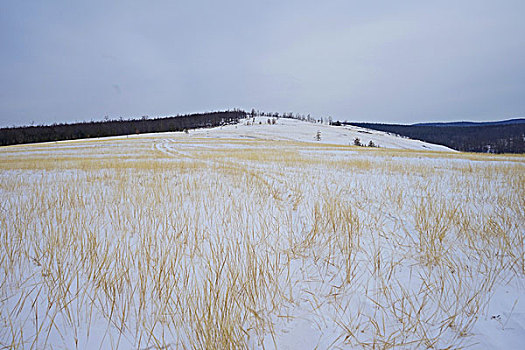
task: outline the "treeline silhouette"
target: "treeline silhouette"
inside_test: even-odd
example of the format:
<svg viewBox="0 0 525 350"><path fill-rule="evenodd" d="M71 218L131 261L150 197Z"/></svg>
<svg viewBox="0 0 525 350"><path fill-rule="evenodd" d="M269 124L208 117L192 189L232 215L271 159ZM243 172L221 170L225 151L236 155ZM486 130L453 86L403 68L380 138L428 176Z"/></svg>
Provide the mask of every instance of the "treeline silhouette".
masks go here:
<svg viewBox="0 0 525 350"><path fill-rule="evenodd" d="M511 124L499 123L480 123L471 125L467 124L460 126L456 124L412 125L362 123L347 122L346 124L392 133L423 141L447 146L456 150L468 152L509 153L525 153L525 120L522 122L516 122Z"/></svg>
<svg viewBox="0 0 525 350"><path fill-rule="evenodd" d="M236 123L241 119L246 117L246 112L239 110L229 110L216 112L202 113L150 119L146 116L139 119L122 120L124 119L75 123L16 127L4 128L0 128L0 146L28 143L44 142L88 138L115 136L134 134L176 131L182 131L190 129L212 127L229 124Z"/></svg>

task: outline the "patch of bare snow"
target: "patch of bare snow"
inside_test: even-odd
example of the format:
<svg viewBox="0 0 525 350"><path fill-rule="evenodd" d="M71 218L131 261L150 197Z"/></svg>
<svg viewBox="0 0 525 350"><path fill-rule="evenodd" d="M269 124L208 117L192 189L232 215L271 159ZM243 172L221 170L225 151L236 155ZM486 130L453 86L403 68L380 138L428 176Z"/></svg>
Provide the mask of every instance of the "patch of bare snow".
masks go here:
<svg viewBox="0 0 525 350"><path fill-rule="evenodd" d="M287 118L279 118L274 125L268 124L266 117L256 117L253 123L251 119L243 120L238 124L222 126L210 129L200 129L189 131L193 136L221 138L258 138L268 140L283 140L305 142L316 142L335 145L353 145L355 138L359 138L363 145L367 145L371 141L379 147L401 149L439 151L455 151L445 146L433 144L421 141L398 136L383 132L354 126L334 126L323 124L319 124ZM317 135L319 131L320 140L317 141Z"/></svg>

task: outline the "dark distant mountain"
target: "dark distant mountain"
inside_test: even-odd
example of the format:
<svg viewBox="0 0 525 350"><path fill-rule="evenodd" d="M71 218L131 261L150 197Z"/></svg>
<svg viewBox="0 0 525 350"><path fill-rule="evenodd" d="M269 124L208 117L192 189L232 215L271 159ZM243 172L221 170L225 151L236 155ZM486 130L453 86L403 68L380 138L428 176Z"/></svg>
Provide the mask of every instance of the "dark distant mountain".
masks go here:
<svg viewBox="0 0 525 350"><path fill-rule="evenodd" d="M445 127L452 126L485 126L504 125L525 124L525 118L518 118L516 119L512 119L500 121L482 122L471 122L467 121L453 122L439 122L421 123L411 124L414 126L441 126Z"/></svg>
<svg viewBox="0 0 525 350"><path fill-rule="evenodd" d="M362 123L347 122L347 124L392 133L427 142L443 145L460 151L473 152L508 153L525 153L525 119L521 118L496 122L480 122L482 123L468 122L438 123L426 123L410 125L390 124Z"/></svg>

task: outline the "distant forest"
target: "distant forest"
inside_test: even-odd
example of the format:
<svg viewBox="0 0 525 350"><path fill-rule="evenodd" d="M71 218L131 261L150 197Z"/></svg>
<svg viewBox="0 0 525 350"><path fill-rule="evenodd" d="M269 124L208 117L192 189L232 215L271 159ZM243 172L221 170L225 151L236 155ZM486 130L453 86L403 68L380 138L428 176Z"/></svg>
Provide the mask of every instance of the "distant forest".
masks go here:
<svg viewBox="0 0 525 350"><path fill-rule="evenodd" d="M382 131L428 142L443 145L460 151L471 152L506 153L525 153L525 119L517 119L499 122L477 123L462 122L450 123L430 123L409 125L343 122L333 122L331 117L317 119L307 115L288 113L271 113L253 110L249 113L238 109L234 110L173 116L174 117L150 118L146 116L139 119L107 119L103 121L96 121L76 123L0 128L0 146L28 143L44 142L148 133L179 131L199 128L214 127L229 124L234 124L247 117L266 116L276 118L283 117L318 123L328 122L333 125L352 125Z"/></svg>
<svg viewBox="0 0 525 350"><path fill-rule="evenodd" d="M516 120L491 123L444 123L408 125L388 124L360 123L349 122L344 124L352 125L397 134L403 136L449 147L459 151L472 152L505 153L525 153L525 119L516 119Z"/></svg>
<svg viewBox="0 0 525 350"><path fill-rule="evenodd" d="M227 111L193 114L151 119L145 116L140 119L124 120L123 119L87 122L67 124L60 124L16 127L4 128L0 128L0 146L18 144L67 140L125 135L134 134L179 131L198 128L213 127L223 125L236 123L241 119L246 117L246 112L239 110Z"/></svg>

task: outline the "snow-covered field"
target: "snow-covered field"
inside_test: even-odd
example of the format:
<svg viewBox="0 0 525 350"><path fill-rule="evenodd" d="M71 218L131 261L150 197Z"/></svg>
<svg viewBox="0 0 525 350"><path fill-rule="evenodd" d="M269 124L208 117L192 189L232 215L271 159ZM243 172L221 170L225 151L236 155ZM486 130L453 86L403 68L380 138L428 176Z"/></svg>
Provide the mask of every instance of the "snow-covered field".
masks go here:
<svg viewBox="0 0 525 350"><path fill-rule="evenodd" d="M525 156L466 154L448 151L443 147L363 129L325 126L284 119L271 126L262 118L253 125L242 124L194 131L16 146L0 148L0 347L12 348L106 349L247 348L309 349L346 348L444 348L501 349L521 348L525 340ZM357 136L366 144L371 140L382 148L349 146Z"/></svg>

